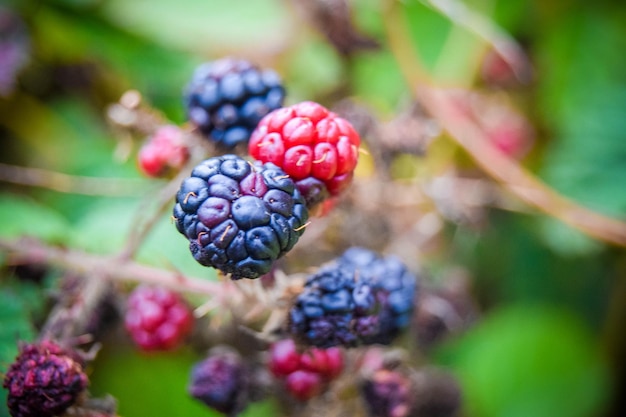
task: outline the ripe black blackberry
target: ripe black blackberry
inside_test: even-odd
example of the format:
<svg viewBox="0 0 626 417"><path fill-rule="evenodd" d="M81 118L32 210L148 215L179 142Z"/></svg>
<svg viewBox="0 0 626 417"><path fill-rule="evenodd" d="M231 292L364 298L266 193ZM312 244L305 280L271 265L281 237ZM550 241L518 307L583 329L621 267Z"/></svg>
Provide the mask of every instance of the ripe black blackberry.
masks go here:
<svg viewBox="0 0 626 417"><path fill-rule="evenodd" d="M183 181L177 195L173 215L178 231L188 238L193 256L200 264L217 268L235 279L244 278L256 278L270 271L273 262L291 250L304 231L308 215L304 200L294 183L281 169L270 163L254 165L238 156L225 155L208 159L196 166L189 177Z"/></svg>
<svg viewBox="0 0 626 417"><path fill-rule="evenodd" d="M289 315L289 331L305 343L320 347L342 345L350 347L359 345L376 343L389 344L410 321L416 290L416 279L398 259L392 257L382 258L373 252L362 248L352 248L338 258L324 266L315 274L309 278L303 290L297 297Z"/></svg>
<svg viewBox="0 0 626 417"><path fill-rule="evenodd" d="M371 283L365 280L356 280L354 271L331 264L323 267L308 279L303 290L297 297L289 315L289 331L306 344L324 348L340 345L350 347L357 346L363 339L371 337L379 331L378 327L379 323L376 313L377 304Z"/></svg>
<svg viewBox="0 0 626 417"><path fill-rule="evenodd" d="M382 257L370 250L359 247L351 247L342 254L337 260L340 265L354 270L360 278L372 283L380 307L378 315L381 322L380 332L367 342L389 344L401 330L407 327L410 323L417 297L417 277L411 273L400 259L394 256Z"/></svg>
<svg viewBox="0 0 626 417"><path fill-rule="evenodd" d="M204 403L209 407L227 415L233 416L245 409L248 403L250 386L249 371L239 355L234 351L220 346L213 349L203 361L199 362L192 367L188 390L191 396Z"/></svg>
<svg viewBox="0 0 626 417"><path fill-rule="evenodd" d="M263 117L270 112L281 107L285 96L285 90L279 76L272 69L261 69L246 60L229 57L203 64L197 68L185 90L184 98L188 119L198 126L202 133L226 149L231 149L241 143L247 143L252 132Z"/></svg>

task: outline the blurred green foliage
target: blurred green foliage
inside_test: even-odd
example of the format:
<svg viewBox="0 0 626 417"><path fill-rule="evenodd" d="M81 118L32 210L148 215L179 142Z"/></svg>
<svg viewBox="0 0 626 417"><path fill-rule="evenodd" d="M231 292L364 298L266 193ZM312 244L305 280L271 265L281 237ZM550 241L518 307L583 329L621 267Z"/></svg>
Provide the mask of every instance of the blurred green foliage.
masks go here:
<svg viewBox="0 0 626 417"><path fill-rule="evenodd" d="M0 100L0 131L3 149L0 162L42 168L74 175L139 179L133 155L120 156L120 141L105 119L106 106L132 87L175 124L184 122L181 92L194 67L202 61L235 54L273 66L285 78L289 103L313 99L329 105L346 95L372 108L383 121L405 108L411 98L395 58L385 44L380 0L353 0L354 16L358 29L382 42L380 50L360 52L346 60L312 27L303 22L290 1L196 0L172 1L76 0L16 0L5 3L24 19L30 39L30 62L19 75L16 91ZM444 265L461 265L470 271L479 303L485 311L485 321L457 342L443 348L435 358L458 372L464 385L468 416L599 416L611 405L611 363L618 371L623 362L603 355L602 350L624 353L623 335L604 338L611 299L626 300L626 294L614 294L616 281L625 279L624 254L542 216L492 210L487 225L479 231L450 223L446 230L447 245L426 262L434 272ZM507 92L539 131L536 146L524 163L560 192L595 210L624 219L626 170L626 59L626 7L611 1L474 0L465 2L510 32L525 48L535 68L532 84ZM155 194L160 182L133 196L95 197L6 184L0 196L0 237L27 236L107 255L120 249L127 238L138 207ZM190 364L199 358L189 351L142 357L127 346L105 345L91 375L94 394L110 393L119 399L120 414L126 417L168 415L212 415L184 393ZM445 85L463 88L481 86L476 72L487 46L473 33L457 26L419 0L400 2L412 44L435 80ZM27 285L17 283L8 270L2 270L0 298L0 369L4 369L17 350L15 341L35 338L32 322L34 300L45 296ZM215 274L191 261L185 244L164 215L137 254L141 262L215 280ZM274 403L264 403L249 409L247 415L277 415ZM617 345L606 347L606 339Z"/></svg>

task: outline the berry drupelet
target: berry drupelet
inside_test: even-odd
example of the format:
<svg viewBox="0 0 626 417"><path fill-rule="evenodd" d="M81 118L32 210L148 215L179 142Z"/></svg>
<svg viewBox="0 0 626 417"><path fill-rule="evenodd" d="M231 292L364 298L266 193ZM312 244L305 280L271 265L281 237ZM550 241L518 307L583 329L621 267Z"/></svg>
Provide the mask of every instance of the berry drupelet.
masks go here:
<svg viewBox="0 0 626 417"><path fill-rule="evenodd" d="M135 343L142 349L147 351L172 349L181 343L184 338L189 334L193 326L193 316L189 306L178 294L161 287L151 287L143 285L137 287L130 295L127 301L127 309L125 315L125 326Z"/></svg>
<svg viewBox="0 0 626 417"><path fill-rule="evenodd" d="M3 386L8 391L7 406L12 417L50 417L62 414L67 409L75 403L79 396L88 385L88 379L84 371L84 363L78 354L62 347L52 341L44 340L43 342L21 345L19 354L15 360L9 367L4 377Z"/></svg>
<svg viewBox="0 0 626 417"><path fill-rule="evenodd" d="M293 178L310 206L317 204L329 196L337 196L350 184L358 159L360 137L349 122L317 103L307 101L273 111L262 119L250 138L249 152L252 157L263 162L271 162L280 167Z"/></svg>
<svg viewBox="0 0 626 417"><path fill-rule="evenodd" d="M247 143L251 134L263 116L282 106L285 95L285 90L279 76L271 69L261 69L246 60L229 57L202 64L196 69L185 91L184 98L188 119L198 127L203 134L224 148L230 149L241 143Z"/></svg>
<svg viewBox="0 0 626 417"><path fill-rule="evenodd" d="M269 272L274 261L288 252L295 244L304 231L309 216L304 200L290 177L273 164L253 164L233 154L207 159L195 167L190 176L184 180L178 192L173 213L177 230L189 240L191 253L199 264L216 268L236 279L243 278L256 278Z"/></svg>

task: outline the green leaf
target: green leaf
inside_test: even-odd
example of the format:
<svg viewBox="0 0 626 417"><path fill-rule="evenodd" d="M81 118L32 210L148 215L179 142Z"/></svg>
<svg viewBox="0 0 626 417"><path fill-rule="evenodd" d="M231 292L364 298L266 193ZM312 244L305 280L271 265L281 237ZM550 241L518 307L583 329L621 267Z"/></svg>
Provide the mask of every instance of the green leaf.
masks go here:
<svg viewBox="0 0 626 417"><path fill-rule="evenodd" d="M327 94L339 85L342 80L342 69L340 60L336 52L328 43L309 38L305 41L290 55L286 68L286 78L289 82L288 87L288 98L290 102L294 103L306 100L314 100Z"/></svg>
<svg viewBox="0 0 626 417"><path fill-rule="evenodd" d="M94 371L90 378L91 382L90 391L97 396L108 394L113 395L117 400L119 414L128 417L135 417L151 415L188 416L221 416L217 412L213 412L201 403L192 399L186 392L191 365L201 359L187 349L180 349L172 352L143 354L133 346L115 343L105 344L93 366Z"/></svg>
<svg viewBox="0 0 626 417"><path fill-rule="evenodd" d="M444 362L451 364L461 378L469 416L493 417L498 416L521 417L527 416L542 417L578 417L596 415L603 409L609 397L610 383L607 366L593 337L575 316L555 309L544 307L518 306L495 312L457 344L441 354Z"/></svg>
<svg viewBox="0 0 626 417"><path fill-rule="evenodd" d="M554 133L555 139L547 149L544 160L544 167L541 173L548 183L568 196L591 208L610 215L625 217L626 209L626 195L623 191L623 185L626 181L626 142L624 138L626 123L622 109L626 108L626 63L614 52L626 49L626 30L618 14L591 6L590 10L560 17L549 22L552 26L550 31L542 35L542 42L537 44L539 51L538 73L543 75L540 86L542 111L547 123Z"/></svg>
<svg viewBox="0 0 626 417"><path fill-rule="evenodd" d="M63 242L66 237L70 234L70 226L66 219L57 212L30 199L6 193L0 193L0 236L7 238L12 238L26 236L33 237L52 242Z"/></svg>
<svg viewBox="0 0 626 417"><path fill-rule="evenodd" d="M283 4L274 0L256 0L252 2L239 2L239 8L231 0L180 0L176 2L165 0L137 0L133 1L113 0L103 4L103 12L110 20L132 32L145 36L157 43L182 50L193 50L204 53L244 47L250 51L266 48L270 45L284 43L284 35L289 29L289 17Z"/></svg>

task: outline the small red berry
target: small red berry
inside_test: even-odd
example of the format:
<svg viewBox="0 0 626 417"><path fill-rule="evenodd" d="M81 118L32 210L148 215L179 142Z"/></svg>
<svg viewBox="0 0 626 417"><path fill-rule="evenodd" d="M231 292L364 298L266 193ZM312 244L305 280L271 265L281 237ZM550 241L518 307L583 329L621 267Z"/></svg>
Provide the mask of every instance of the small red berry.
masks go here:
<svg viewBox="0 0 626 417"><path fill-rule="evenodd" d="M12 417L50 417L62 414L65 410L75 403L78 397L88 384L88 380L83 368L83 360L74 352L63 348L51 341L43 341L39 343L21 345L19 354L9 368L4 378L3 385L8 391L7 404Z"/></svg>
<svg viewBox="0 0 626 417"><path fill-rule="evenodd" d="M307 370L317 373L327 380L335 379L343 370L343 357L341 349L337 347L333 347L327 349L311 348L303 353L300 358L301 364L301 368Z"/></svg>
<svg viewBox="0 0 626 417"><path fill-rule="evenodd" d="M289 393L299 400L305 401L315 396L321 392L322 388L322 379L320 375L314 372L303 370L298 370L286 376L285 385Z"/></svg>
<svg viewBox="0 0 626 417"><path fill-rule="evenodd" d="M191 330L193 323L193 317L189 307L183 299L175 293L166 289L157 287L139 286L129 296L125 318L125 324L126 328L137 345L144 350L166 350L176 347Z"/></svg>
<svg viewBox="0 0 626 417"><path fill-rule="evenodd" d="M351 181L358 159L358 151L361 138L349 122L317 103L307 101L271 112L261 120L252 135L249 144L249 152L252 157L263 162L271 162L279 166L298 183L311 178L321 181L326 187L331 195L337 195L343 191ZM301 190L308 201L306 190Z"/></svg>
<svg viewBox="0 0 626 417"><path fill-rule="evenodd" d="M270 348L269 369L276 376L286 376L300 368L300 356L296 348L295 342L291 339L284 339L272 344Z"/></svg>
<svg viewBox="0 0 626 417"><path fill-rule="evenodd" d="M150 177L159 177L165 175L168 170L177 170L182 168L189 158L189 151L184 142L182 130L176 126L172 125L166 125L158 128L154 135L150 137L140 150L138 156L138 161L139 167L144 174Z"/></svg>

